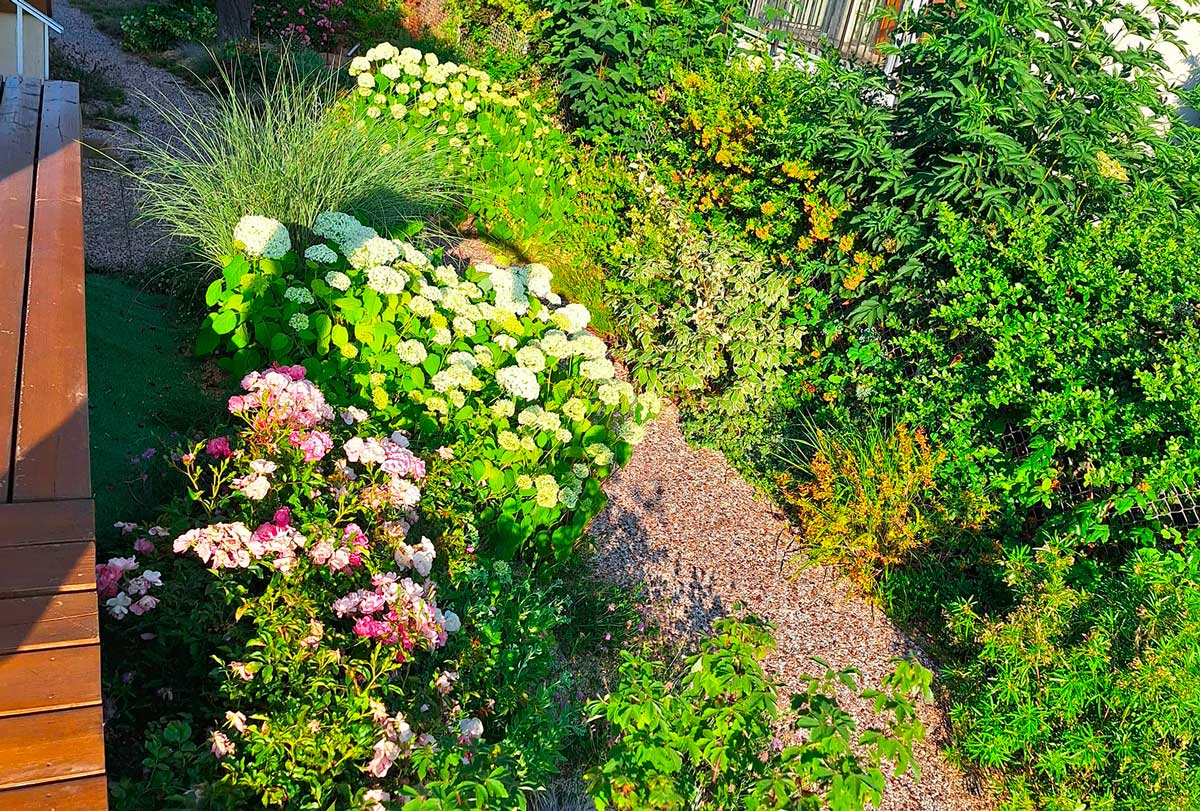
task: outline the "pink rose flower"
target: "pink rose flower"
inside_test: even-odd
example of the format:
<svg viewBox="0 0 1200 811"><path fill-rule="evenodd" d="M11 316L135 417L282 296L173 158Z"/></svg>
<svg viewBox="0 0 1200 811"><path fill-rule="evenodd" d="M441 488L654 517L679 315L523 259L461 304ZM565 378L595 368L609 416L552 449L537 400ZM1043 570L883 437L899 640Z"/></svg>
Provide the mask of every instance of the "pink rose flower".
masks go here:
<svg viewBox="0 0 1200 811"><path fill-rule="evenodd" d="M230 446L228 437L223 436L210 439L205 445L204 452L210 456L218 458L227 458L232 456L232 451Z"/></svg>

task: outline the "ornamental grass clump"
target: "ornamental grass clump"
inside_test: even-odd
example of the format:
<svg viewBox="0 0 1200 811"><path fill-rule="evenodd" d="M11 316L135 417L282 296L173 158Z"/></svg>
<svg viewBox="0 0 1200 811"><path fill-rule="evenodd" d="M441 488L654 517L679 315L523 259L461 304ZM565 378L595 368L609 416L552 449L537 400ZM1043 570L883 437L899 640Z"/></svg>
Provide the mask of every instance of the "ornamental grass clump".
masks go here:
<svg viewBox="0 0 1200 811"><path fill-rule="evenodd" d="M213 261L233 251L233 229L248 212L283 221L303 238L319 213L331 210L353 210L382 225L393 225L445 209L457 198L459 186L455 169L433 135L419 128L410 128L401 139L387 137L382 133L350 127L333 108L340 94L336 76L328 71L301 72L285 48L278 71L268 71L264 65L246 75L222 70L216 89L200 102L181 107L147 94L145 101L169 126L167 134L131 151L132 163L141 168L133 173L143 216L163 223L172 234L194 245L201 255Z"/></svg>
<svg viewBox="0 0 1200 811"><path fill-rule="evenodd" d="M599 484L627 458L659 404L656 397L638 396L630 384L617 378L604 341L587 331L590 314L581 304L565 302L551 290L552 272L544 265L505 268L479 263L462 272L438 263L407 242L386 238L347 214L332 212L317 216L313 231L323 242L309 247L302 258L291 252L271 258L259 246L284 241L258 217L246 217L236 231L255 234L251 244L235 239L237 250L206 294L212 309L197 341L198 352L220 352L222 366L239 375L268 361L301 363L354 422L368 421L386 434L402 428L425 446L438 447L459 472L463 500L476 515L490 554L509 558L521 548L560 559L569 557L588 522L605 502Z"/></svg>

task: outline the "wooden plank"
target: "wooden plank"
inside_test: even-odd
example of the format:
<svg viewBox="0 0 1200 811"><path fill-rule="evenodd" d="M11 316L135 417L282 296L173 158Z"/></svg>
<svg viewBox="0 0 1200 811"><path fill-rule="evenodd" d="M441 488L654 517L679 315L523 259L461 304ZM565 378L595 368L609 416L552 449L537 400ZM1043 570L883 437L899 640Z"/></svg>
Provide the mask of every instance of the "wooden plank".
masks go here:
<svg viewBox="0 0 1200 811"><path fill-rule="evenodd" d="M26 309L11 498L13 502L88 498L91 494L88 444L81 169L79 138L81 129L77 84L47 81L43 88L29 266L29 287Z"/></svg>
<svg viewBox="0 0 1200 811"><path fill-rule="evenodd" d="M107 807L107 785L103 776L93 776L49 783L4 791L0 791L0 807L6 811L105 811Z"/></svg>
<svg viewBox="0 0 1200 811"><path fill-rule="evenodd" d="M68 647L98 642L98 623L96 595L90 591L57 595L0 600L0 654L21 651Z"/></svg>
<svg viewBox="0 0 1200 811"><path fill-rule="evenodd" d="M91 542L70 542L0 549L0 599L95 590L95 545Z"/></svg>
<svg viewBox="0 0 1200 811"><path fill-rule="evenodd" d="M0 657L0 716L4 716L99 704L101 700L99 677L100 669L100 651L99 644L54 650L25 652Z"/></svg>
<svg viewBox="0 0 1200 811"><path fill-rule="evenodd" d="M0 789L48 782L70 777L101 774L104 768L103 733L103 710L96 706L0 718Z"/></svg>
<svg viewBox="0 0 1200 811"><path fill-rule="evenodd" d="M17 376L25 297L30 218L32 210L34 167L41 88L38 82L13 77L4 81L0 97L0 502L8 501L14 439L13 435L17 390Z"/></svg>
<svg viewBox="0 0 1200 811"><path fill-rule="evenodd" d="M40 544L59 541L85 541L94 539L94 503L90 498L81 500L46 502L30 502L15 504L0 504L0 550L9 547Z"/></svg>

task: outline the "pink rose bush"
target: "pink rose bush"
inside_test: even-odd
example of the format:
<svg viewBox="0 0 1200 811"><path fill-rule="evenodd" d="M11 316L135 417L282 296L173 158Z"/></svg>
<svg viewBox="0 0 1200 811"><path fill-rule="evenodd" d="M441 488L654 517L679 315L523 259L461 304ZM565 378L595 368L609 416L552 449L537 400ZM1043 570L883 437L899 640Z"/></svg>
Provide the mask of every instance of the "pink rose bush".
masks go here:
<svg viewBox="0 0 1200 811"><path fill-rule="evenodd" d="M131 522L118 525L128 557L114 557L96 568L104 608L116 621L190 596L182 590L164 592L163 577L140 563L137 554L203 578L233 613L215 674L227 706L207 730L205 747L230 784L268 799L303 793L294 774L326 775L336 762L344 785L356 785L352 807L387 808L396 786L416 779L421 762L450 757L459 769L476 763L483 732L477 717L487 709L480 695L459 693L459 671L436 658L463 629L463 619L439 602L437 533L419 511L428 475L427 465L404 432L375 436L368 418L340 419L300 366L280 366L250 373L241 380L242 393L228 399L228 412L242 428L201 440L173 458L189 485L190 502L176 510L174 534L160 525L144 531ZM499 766L479 762L485 776ZM129 685L136 685L140 674L129 673Z"/></svg>
<svg viewBox="0 0 1200 811"><path fill-rule="evenodd" d="M121 620L130 615L140 616L157 608L159 598L150 592L163 587L163 581L160 572L148 569L139 570L138 560L133 556L111 558L105 563L96 565L96 577L97 591L107 613L116 620Z"/></svg>

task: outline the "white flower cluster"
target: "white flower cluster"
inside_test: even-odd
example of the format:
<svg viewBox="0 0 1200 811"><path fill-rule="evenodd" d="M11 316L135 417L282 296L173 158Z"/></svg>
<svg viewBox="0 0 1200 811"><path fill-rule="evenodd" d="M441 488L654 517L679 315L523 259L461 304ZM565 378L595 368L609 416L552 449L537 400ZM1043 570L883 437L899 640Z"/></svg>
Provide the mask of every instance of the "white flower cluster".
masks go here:
<svg viewBox="0 0 1200 811"><path fill-rule="evenodd" d="M352 267L360 270L381 265L389 265L399 258L400 251L395 242L382 237L373 229L362 224L352 216L338 212L324 212L317 217L312 230L316 235L334 242Z"/></svg>
<svg viewBox="0 0 1200 811"><path fill-rule="evenodd" d="M255 215L242 216L233 231L234 244L240 244L247 255L256 258L280 259L291 250L291 241L287 229L279 221L266 217Z"/></svg>
<svg viewBox="0 0 1200 811"><path fill-rule="evenodd" d="M315 301L314 296L308 288L296 286L291 286L286 289L284 293L285 300L300 304L313 304Z"/></svg>
<svg viewBox="0 0 1200 811"><path fill-rule="evenodd" d="M537 400L540 394L540 385L535 373L519 366L511 366L500 369L496 372L496 381L504 391L516 398L526 400Z"/></svg>
<svg viewBox="0 0 1200 811"><path fill-rule="evenodd" d="M338 260L338 256L336 252L323 243L318 243L307 248L304 253L305 258L319 264L336 264Z"/></svg>
<svg viewBox="0 0 1200 811"><path fill-rule="evenodd" d="M409 276L404 271L383 265L377 265L366 270L367 286L379 294L398 295L403 292L409 280Z"/></svg>

